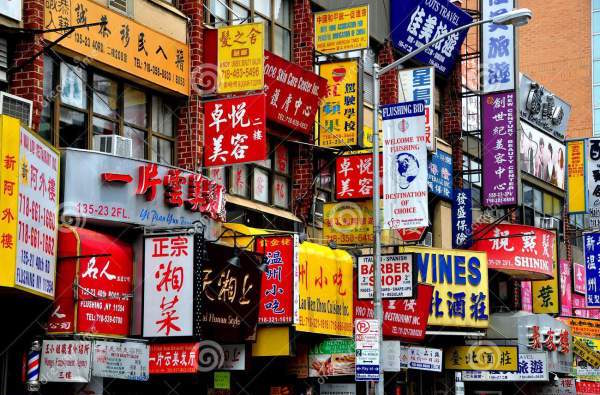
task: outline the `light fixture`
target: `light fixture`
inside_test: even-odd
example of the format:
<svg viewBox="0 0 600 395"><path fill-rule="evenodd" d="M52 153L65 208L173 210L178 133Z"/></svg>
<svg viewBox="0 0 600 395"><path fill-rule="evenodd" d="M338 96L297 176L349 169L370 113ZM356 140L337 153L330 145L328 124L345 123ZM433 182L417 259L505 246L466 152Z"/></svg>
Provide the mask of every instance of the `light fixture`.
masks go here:
<svg viewBox="0 0 600 395"><path fill-rule="evenodd" d="M512 25L516 27L526 25L532 17L532 10L525 8L521 8L519 9L515 9L499 15L498 15L491 19L494 24L505 25Z"/></svg>
<svg viewBox="0 0 600 395"><path fill-rule="evenodd" d="M239 257L240 253L236 246L234 249L234 255L230 258L227 260L227 264L237 268L240 269L241 269L240 259Z"/></svg>

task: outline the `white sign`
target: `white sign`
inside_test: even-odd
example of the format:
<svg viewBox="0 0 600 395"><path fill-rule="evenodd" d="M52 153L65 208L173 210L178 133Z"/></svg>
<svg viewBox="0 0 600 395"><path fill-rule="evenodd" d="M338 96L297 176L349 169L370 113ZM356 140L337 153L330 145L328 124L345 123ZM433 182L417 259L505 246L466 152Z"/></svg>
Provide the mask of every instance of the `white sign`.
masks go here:
<svg viewBox="0 0 600 395"><path fill-rule="evenodd" d="M91 366L92 342L88 341L62 340L43 340L40 371L40 381L45 382L75 382L86 383L90 380Z"/></svg>
<svg viewBox="0 0 600 395"><path fill-rule="evenodd" d="M515 63L514 54L515 50L514 31L514 27L510 25L501 25L490 23L482 27L482 53L483 93L512 90L515 89ZM514 8L514 0L506 0L502 1L482 1L482 18L486 19L506 13Z"/></svg>
<svg viewBox="0 0 600 395"><path fill-rule="evenodd" d="M384 215L383 228L390 229L402 229L429 226L428 207L428 169L425 130L425 107L422 101L382 106L383 124L383 195Z"/></svg>
<svg viewBox="0 0 600 395"><path fill-rule="evenodd" d="M58 223L59 177L59 154L50 148L38 137L21 126L20 131L20 150L19 167L18 234L15 284L19 287L50 298L54 298Z"/></svg>
<svg viewBox="0 0 600 395"><path fill-rule="evenodd" d="M442 371L443 357L442 359L443 353L441 349L410 346L402 346L400 352L400 360L401 368L440 372Z"/></svg>
<svg viewBox="0 0 600 395"><path fill-rule="evenodd" d="M425 104L425 132L427 149L430 151L435 151L434 121L435 115L435 101L434 97L435 91L434 87L435 81L435 71L434 67L421 67L419 68L400 70L398 78L399 84L399 88L398 95L400 102L408 102L412 101L423 100Z"/></svg>
<svg viewBox="0 0 600 395"><path fill-rule="evenodd" d="M355 370L355 381L378 381L380 368L379 364L380 358L379 339L380 333L378 320L370 319L357 319L355 322L355 347L356 355Z"/></svg>
<svg viewBox="0 0 600 395"><path fill-rule="evenodd" d="M588 193L587 208L590 214L590 229L600 229L600 176L600 162L600 139L596 138L591 138L586 140L585 145L585 150L587 182L587 189Z"/></svg>
<svg viewBox="0 0 600 395"><path fill-rule="evenodd" d="M124 342L102 341L94 340L93 354L92 375L98 377L113 378L138 381L147 381L149 378L149 347L147 344L138 342Z"/></svg>
<svg viewBox="0 0 600 395"><path fill-rule="evenodd" d="M22 21L22 0L4 0L1 8L0 6L0 14L8 17L18 21Z"/></svg>
<svg viewBox="0 0 600 395"><path fill-rule="evenodd" d="M239 370L241 371L245 370L245 344L236 344L232 345L221 345L224 353L224 358L223 365L218 369L225 370Z"/></svg>
<svg viewBox="0 0 600 395"><path fill-rule="evenodd" d="M462 381L507 381L511 382L518 381L548 381L548 371L546 353L519 353L518 360L518 369L516 372L498 371L462 371Z"/></svg>
<svg viewBox="0 0 600 395"><path fill-rule="evenodd" d="M392 299L403 298L410 298L414 297L413 268L413 258L412 254L396 254L394 255L383 255L381 258L381 268L382 298L388 298ZM358 259L358 267L359 271L358 278L358 299L373 299L374 273L373 256L360 256Z"/></svg>
<svg viewBox="0 0 600 395"><path fill-rule="evenodd" d="M154 236L145 238L144 282L144 306L143 333L144 337L165 337L188 336L193 335L193 279L194 241L193 236Z"/></svg>
<svg viewBox="0 0 600 395"><path fill-rule="evenodd" d="M382 367L385 372L397 372L401 371L400 363L401 343L400 341L383 341L382 356Z"/></svg>
<svg viewBox="0 0 600 395"><path fill-rule="evenodd" d="M560 378L557 384L556 380L552 380L548 383L543 385L542 387L538 387L537 392L536 390L535 395L576 395L576 385L575 378Z"/></svg>
<svg viewBox="0 0 600 395"><path fill-rule="evenodd" d="M334 384L326 383L324 384L320 384L320 388L319 395L356 395L356 384Z"/></svg>

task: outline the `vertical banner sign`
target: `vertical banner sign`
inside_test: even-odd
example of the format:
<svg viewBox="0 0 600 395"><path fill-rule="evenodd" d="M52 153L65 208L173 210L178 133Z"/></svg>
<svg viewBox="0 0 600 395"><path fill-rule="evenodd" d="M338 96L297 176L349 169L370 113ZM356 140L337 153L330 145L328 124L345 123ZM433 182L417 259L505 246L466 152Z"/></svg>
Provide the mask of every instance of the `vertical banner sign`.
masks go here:
<svg viewBox="0 0 600 395"><path fill-rule="evenodd" d="M453 248L465 249L469 248L472 243L473 226L472 225L472 193L471 189L455 189L452 204L452 242Z"/></svg>
<svg viewBox="0 0 600 395"><path fill-rule="evenodd" d="M379 327L379 321L375 319L357 319L355 322L355 350L356 354L355 367L355 381L379 381L380 366Z"/></svg>
<svg viewBox="0 0 600 395"><path fill-rule="evenodd" d="M336 160L336 200L359 199L363 199L372 197L373 189L373 159L372 154L362 154L358 155L337 156ZM382 179L383 169L382 156L380 153L379 169L380 181ZM383 184L380 182L380 195L383 190Z"/></svg>
<svg viewBox="0 0 600 395"><path fill-rule="evenodd" d="M533 310L532 306L533 302L532 293L532 285L531 281L521 281L521 310L528 312L532 312Z"/></svg>
<svg viewBox="0 0 600 395"><path fill-rule="evenodd" d="M568 260L560 260L559 265L560 284L561 304L561 316L572 316L572 286L571 265Z"/></svg>
<svg viewBox="0 0 600 395"><path fill-rule="evenodd" d="M580 294L585 295L586 291L586 279L585 266L579 263L573 262L573 274L574 272L573 281L573 288L575 292Z"/></svg>
<svg viewBox="0 0 600 395"><path fill-rule="evenodd" d="M217 53L217 94L230 93L242 91L257 90L263 89L264 83L264 23L248 23L218 28Z"/></svg>
<svg viewBox="0 0 600 395"><path fill-rule="evenodd" d="M482 89L484 93L512 90L515 90L515 50L514 27L510 25L501 25L490 23L482 26L482 59L483 85ZM492 18L513 10L515 6L515 0L506 0L500 1L484 0L482 3L482 19Z"/></svg>
<svg viewBox="0 0 600 395"><path fill-rule="evenodd" d="M425 131L427 150L432 152L435 148L434 127L435 109L434 90L435 78L435 72L434 67L417 68L404 70L400 70L398 76L399 86L398 95L400 102L406 102L423 100L425 104Z"/></svg>
<svg viewBox="0 0 600 395"><path fill-rule="evenodd" d="M267 156L266 111L265 94L247 96L216 100L204 103L205 114L204 121L205 144L204 161L205 166L220 166L265 160Z"/></svg>
<svg viewBox="0 0 600 395"><path fill-rule="evenodd" d="M361 6L314 13L314 34L315 50L320 53L329 54L365 49L369 47L369 4Z"/></svg>
<svg viewBox="0 0 600 395"><path fill-rule="evenodd" d="M585 264L586 286L586 308L600 308L600 233L596 232L594 233L587 233L583 235L583 243Z"/></svg>
<svg viewBox="0 0 600 395"><path fill-rule="evenodd" d="M600 139L596 138L591 138L587 140L586 148L587 172L587 189L588 197L586 202L588 211L590 215L590 229L600 229Z"/></svg>
<svg viewBox="0 0 600 395"><path fill-rule="evenodd" d="M583 213L586 211L585 174L586 156L585 158L585 140L567 141L567 189L568 209L569 213Z"/></svg>
<svg viewBox="0 0 600 395"><path fill-rule="evenodd" d="M362 129L360 124L362 119L359 109L361 109L361 91L359 81L359 71L358 60L350 60L346 61L320 64L318 73L327 80L327 96L322 100L319 112L319 132L318 137L319 145L324 147L351 146L358 144L358 131Z"/></svg>
<svg viewBox="0 0 600 395"><path fill-rule="evenodd" d="M144 337L160 337L191 336L193 332L193 278L194 244L192 236L156 236L145 238L144 280L144 308L143 333Z"/></svg>
<svg viewBox="0 0 600 395"><path fill-rule="evenodd" d="M513 90L512 92L485 95L482 99L483 125L483 204L487 207L517 205L517 163L516 140L517 142L515 111L515 94Z"/></svg>
<svg viewBox="0 0 600 395"><path fill-rule="evenodd" d="M425 133L425 108L423 100L385 106L382 107L384 137L383 148L384 176L384 192L383 196L384 214L383 228L400 229L429 226L428 208L427 155Z"/></svg>
<svg viewBox="0 0 600 395"><path fill-rule="evenodd" d="M429 191L434 194L444 199L451 200L453 196L453 181L452 174L453 176L452 156L449 154L438 149L431 157L431 161L429 162L428 183Z"/></svg>
<svg viewBox="0 0 600 395"><path fill-rule="evenodd" d="M533 314L559 314L560 309L559 292L559 278L557 252L556 240L556 236L551 245L553 257L552 262L552 279L541 281L532 281Z"/></svg>

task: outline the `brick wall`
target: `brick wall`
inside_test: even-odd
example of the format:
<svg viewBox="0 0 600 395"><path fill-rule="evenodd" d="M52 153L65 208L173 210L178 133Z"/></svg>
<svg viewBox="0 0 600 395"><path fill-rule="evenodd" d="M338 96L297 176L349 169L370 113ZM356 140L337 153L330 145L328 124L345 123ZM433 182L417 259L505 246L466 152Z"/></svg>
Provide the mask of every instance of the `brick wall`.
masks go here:
<svg viewBox="0 0 600 395"><path fill-rule="evenodd" d="M454 188L462 188L463 183L462 174L462 157L463 153L461 136L462 130L462 102L460 93L461 91L461 64L458 60L455 67L446 84L441 90L442 118L441 133L443 139L451 144L454 167Z"/></svg>
<svg viewBox="0 0 600 395"><path fill-rule="evenodd" d="M389 104L393 104L398 102L398 70L396 69L388 72L380 77L380 104L384 105ZM380 67L384 67L391 63L395 60L393 48L390 42L386 41L384 45L380 50L377 57L377 61Z"/></svg>
<svg viewBox="0 0 600 395"><path fill-rule="evenodd" d="M9 77L9 89L10 93L23 97L33 102L33 130L39 130L39 126L43 102L43 57L39 56L30 64L11 73ZM27 35L21 37L15 46L14 57L11 65L19 65L31 58L36 53L42 49L42 40L40 35ZM23 0L23 27L26 29L43 29L44 9L44 0Z"/></svg>

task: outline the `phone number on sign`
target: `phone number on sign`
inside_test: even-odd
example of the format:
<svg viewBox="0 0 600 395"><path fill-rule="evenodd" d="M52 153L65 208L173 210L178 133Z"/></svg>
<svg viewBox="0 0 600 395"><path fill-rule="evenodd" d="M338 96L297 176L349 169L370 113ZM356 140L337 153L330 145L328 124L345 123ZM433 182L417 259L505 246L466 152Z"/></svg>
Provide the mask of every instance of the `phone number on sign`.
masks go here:
<svg viewBox="0 0 600 395"><path fill-rule="evenodd" d="M77 214L88 215L92 215L96 216L117 218L124 219L129 219L129 217L126 213L126 209L123 207L114 206L102 204L88 203L77 203L75 206L75 210Z"/></svg>

